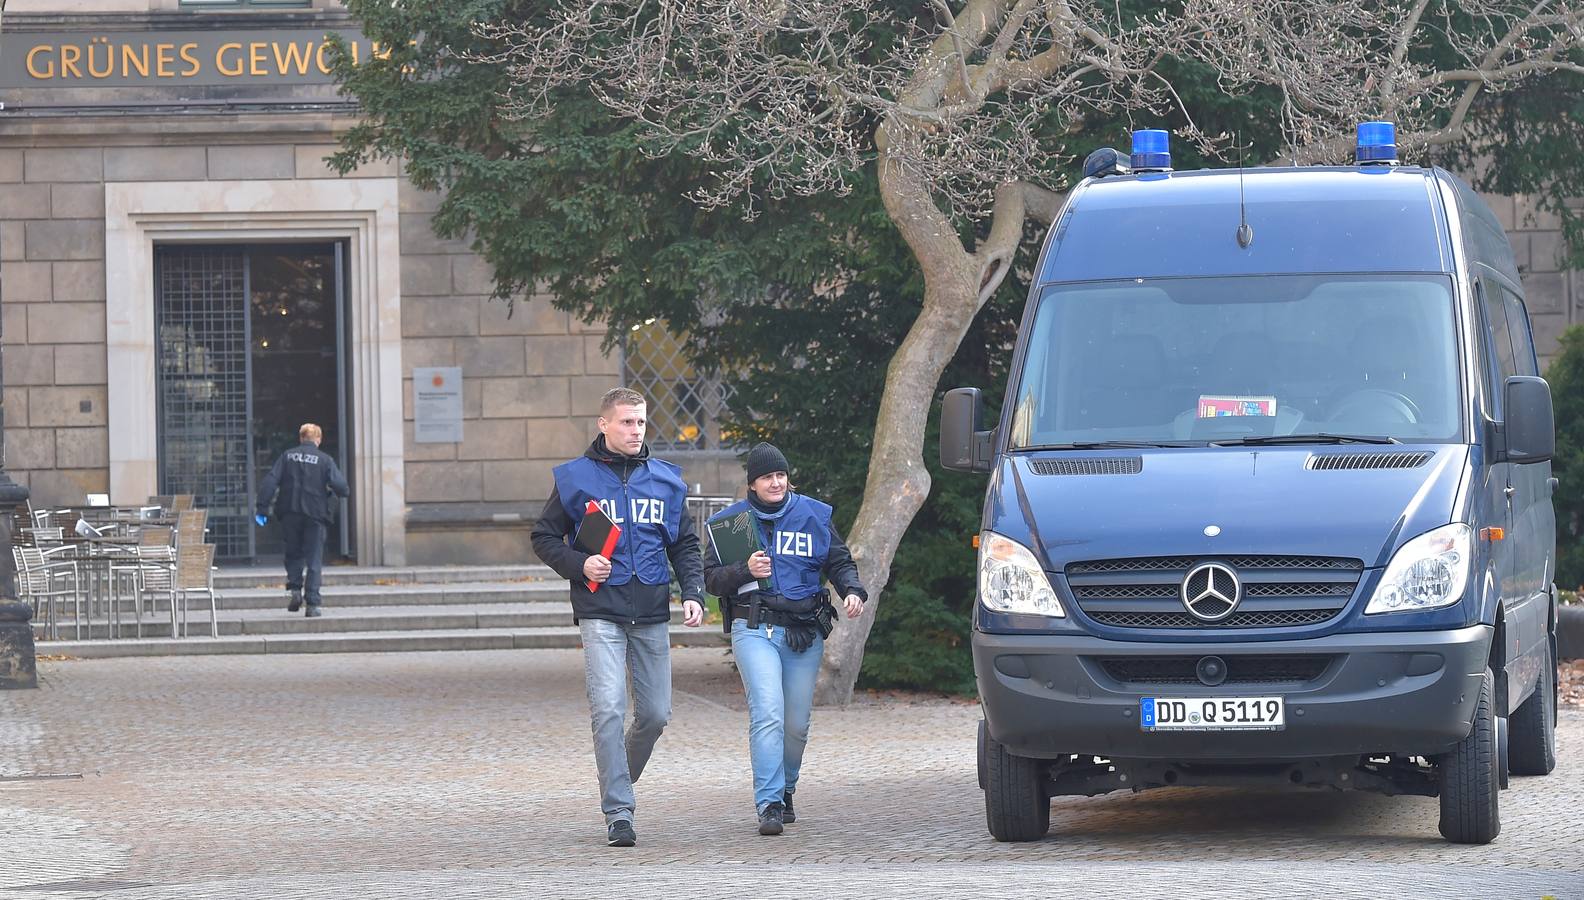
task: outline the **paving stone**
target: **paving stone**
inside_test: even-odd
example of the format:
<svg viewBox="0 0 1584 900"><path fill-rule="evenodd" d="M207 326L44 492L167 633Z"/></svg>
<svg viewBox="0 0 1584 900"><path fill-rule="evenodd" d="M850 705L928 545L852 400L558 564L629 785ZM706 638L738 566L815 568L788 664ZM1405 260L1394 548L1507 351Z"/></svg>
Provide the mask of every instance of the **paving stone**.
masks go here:
<svg viewBox="0 0 1584 900"><path fill-rule="evenodd" d="M503 650L457 653L270 655L42 661L39 690L0 693L0 829L8 845L0 896L28 900L73 896L122 900L381 897L775 897L793 892L821 897L1175 898L1584 897L1584 710L1561 711L1557 771L1546 778L1515 778L1502 799L1503 833L1492 846L1454 846L1438 838L1434 799L1231 789L1178 789L1055 800L1050 837L1030 844L997 844L986 834L972 755L977 706L957 700L861 692L849 708L816 710L798 798L799 821L773 840L753 830L745 703L729 657L718 647L673 650L673 716L637 788L637 847L604 846L579 650Z"/></svg>

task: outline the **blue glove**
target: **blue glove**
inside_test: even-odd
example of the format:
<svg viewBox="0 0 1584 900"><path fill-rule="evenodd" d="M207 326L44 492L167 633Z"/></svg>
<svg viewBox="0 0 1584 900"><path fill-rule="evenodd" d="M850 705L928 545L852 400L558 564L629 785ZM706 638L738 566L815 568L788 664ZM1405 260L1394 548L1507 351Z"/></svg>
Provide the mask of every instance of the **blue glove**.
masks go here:
<svg viewBox="0 0 1584 900"><path fill-rule="evenodd" d="M254 519L258 526L265 526L268 520L267 516L260 514L255 514Z"/></svg>

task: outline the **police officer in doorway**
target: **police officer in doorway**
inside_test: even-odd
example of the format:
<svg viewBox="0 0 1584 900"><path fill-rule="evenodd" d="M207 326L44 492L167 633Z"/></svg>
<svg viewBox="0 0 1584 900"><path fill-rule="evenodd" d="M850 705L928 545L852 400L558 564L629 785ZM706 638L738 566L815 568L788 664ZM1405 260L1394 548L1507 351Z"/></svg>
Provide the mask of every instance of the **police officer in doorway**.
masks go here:
<svg viewBox="0 0 1584 900"><path fill-rule="evenodd" d="M306 617L321 616L321 571L326 529L333 519L331 495L342 498L349 496L348 484L332 458L319 449L323 431L317 424L307 423L299 428L300 445L282 454L260 484L256 505L256 523L261 526L266 524L272 499L281 523L285 547L285 564L289 612L296 612L306 602Z"/></svg>
<svg viewBox="0 0 1584 900"><path fill-rule="evenodd" d="M629 847L636 843L634 782L638 781L671 714L670 611L672 571L680 585L685 625L696 628L704 618L702 565L698 537L686 507L686 486L676 465L651 457L644 439L647 426L645 397L631 389L615 387L602 397L598 423L600 434L582 456L554 468L554 488L532 532L532 547L541 560L569 581L574 620L580 626L596 762L608 846ZM621 529L610 557L577 549L575 537L591 500ZM630 687L633 712L631 725L623 734Z"/></svg>

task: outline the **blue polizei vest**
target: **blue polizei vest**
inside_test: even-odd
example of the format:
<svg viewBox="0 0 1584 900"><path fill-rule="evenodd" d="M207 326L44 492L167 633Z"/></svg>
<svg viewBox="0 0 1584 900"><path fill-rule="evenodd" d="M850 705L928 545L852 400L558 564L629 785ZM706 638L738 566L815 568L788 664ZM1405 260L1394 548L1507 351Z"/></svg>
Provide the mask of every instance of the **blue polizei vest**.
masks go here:
<svg viewBox="0 0 1584 900"><path fill-rule="evenodd" d="M671 580L666 549L678 539L687 488L680 476L680 468L666 461L651 458L635 465L624 485L619 474L607 465L585 456L555 467L552 473L562 504L576 526L581 525L588 500L594 500L621 530L611 561L611 572L606 584L623 585L635 575L641 583L649 585L669 584Z"/></svg>
<svg viewBox="0 0 1584 900"><path fill-rule="evenodd" d="M786 502L778 512L767 514L757 509L747 500L739 501L711 517L711 521L728 517L746 509L759 520L761 536L772 561L772 575L777 593L790 600L804 600L822 591L822 572L830 547L831 506L812 498L789 492Z"/></svg>

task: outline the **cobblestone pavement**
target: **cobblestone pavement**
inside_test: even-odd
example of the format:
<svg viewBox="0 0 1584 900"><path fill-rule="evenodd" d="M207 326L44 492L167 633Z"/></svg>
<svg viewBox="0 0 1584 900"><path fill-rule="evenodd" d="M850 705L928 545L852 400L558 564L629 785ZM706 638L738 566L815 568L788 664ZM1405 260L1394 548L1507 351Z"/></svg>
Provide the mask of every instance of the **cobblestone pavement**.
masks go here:
<svg viewBox="0 0 1584 900"><path fill-rule="evenodd" d="M41 690L0 693L0 898L389 898L726 896L1265 897L1584 897L1584 711L1565 709L1559 735L1559 768L1549 778L1516 778L1503 799L1504 832L1492 847L1453 847L1438 838L1434 799L1222 789L1175 790L1054 801L1052 835L1040 844L1000 845L988 838L974 772L975 706L948 700L866 697L846 709L817 709L795 824L780 839L761 838L753 831L742 691L722 649L676 650L674 718L638 788L639 846L625 851L604 847L578 650L88 660L41 663Z"/></svg>

